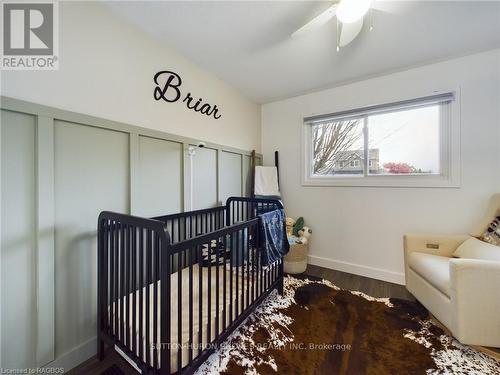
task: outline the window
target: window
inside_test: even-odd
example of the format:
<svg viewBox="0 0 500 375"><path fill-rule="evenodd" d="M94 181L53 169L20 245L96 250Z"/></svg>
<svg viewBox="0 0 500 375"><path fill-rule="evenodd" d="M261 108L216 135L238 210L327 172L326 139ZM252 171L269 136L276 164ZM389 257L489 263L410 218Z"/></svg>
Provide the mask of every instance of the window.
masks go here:
<svg viewBox="0 0 500 375"><path fill-rule="evenodd" d="M414 186L437 186L454 185L451 181L449 137L451 132L450 119L450 108L454 100L454 93L446 93L418 99L348 111L330 115L310 117L304 120L305 138L305 172L304 184L321 185Z"/></svg>

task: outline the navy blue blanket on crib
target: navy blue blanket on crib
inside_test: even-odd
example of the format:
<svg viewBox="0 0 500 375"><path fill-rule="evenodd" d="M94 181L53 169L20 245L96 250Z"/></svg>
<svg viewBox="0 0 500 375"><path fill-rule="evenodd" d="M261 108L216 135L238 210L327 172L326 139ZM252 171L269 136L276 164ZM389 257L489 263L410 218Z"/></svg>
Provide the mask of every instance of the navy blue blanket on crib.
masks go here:
<svg viewBox="0 0 500 375"><path fill-rule="evenodd" d="M286 236L285 221L285 213L283 209L279 209L258 215L259 219L259 227L262 244L262 265L268 265L273 263L288 253L289 249L289 244Z"/></svg>

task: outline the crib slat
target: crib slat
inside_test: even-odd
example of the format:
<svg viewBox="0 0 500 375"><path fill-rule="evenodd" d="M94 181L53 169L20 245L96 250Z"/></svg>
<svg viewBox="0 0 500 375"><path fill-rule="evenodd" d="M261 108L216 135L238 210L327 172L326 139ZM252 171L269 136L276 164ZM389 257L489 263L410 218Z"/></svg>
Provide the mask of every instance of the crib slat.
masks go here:
<svg viewBox="0 0 500 375"><path fill-rule="evenodd" d="M166 347L161 346L161 364L160 362L161 369L160 373L166 373L170 374L171 366L171 345L170 347L171 339L171 280L170 276L171 272L170 265L171 256L168 252L169 244L169 239L167 235L166 242L160 242L161 272L161 299L160 297L161 305L161 321L160 325L161 329L161 345L165 345Z"/></svg>
<svg viewBox="0 0 500 375"><path fill-rule="evenodd" d="M133 290L132 303L132 350L135 355L138 355L137 350L137 326L136 322L137 316L137 300L137 290L138 286L137 279L137 230L136 226L132 226L132 286Z"/></svg>
<svg viewBox="0 0 500 375"><path fill-rule="evenodd" d="M184 217L183 228L183 240L187 239L187 217ZM185 251L184 254L183 263L183 267L185 267L187 266L188 256L188 251Z"/></svg>
<svg viewBox="0 0 500 375"><path fill-rule="evenodd" d="M115 291L114 289L115 297L114 303L115 309L115 331L114 329L115 340L118 340L119 332L119 324L118 326L119 318L119 313L118 300L119 296L118 292L119 284L119 240L118 242L119 236L119 225L117 222L115 225L115 240L114 244L115 258L115 262L114 266L115 268L114 283Z"/></svg>
<svg viewBox="0 0 500 375"><path fill-rule="evenodd" d="M252 302L255 301L256 297L255 292L255 281L256 283L255 277L255 273L257 266L257 254L258 254L255 240L256 240L255 236L256 232L256 226L252 224L252 277Z"/></svg>
<svg viewBox="0 0 500 375"><path fill-rule="evenodd" d="M259 264L258 269L259 276L258 287L258 295L259 297L262 293L264 277L264 271L262 261L262 250L263 252L262 245L262 240L260 235L260 231L257 231L258 245L259 252L258 261Z"/></svg>
<svg viewBox="0 0 500 375"><path fill-rule="evenodd" d="M240 295L239 286L239 272L240 250L241 252L240 245L240 231L236 231L235 233L236 237L236 267L235 265L236 273L236 294L235 319L238 317L239 313L239 293ZM234 244L231 245L234 246Z"/></svg>
<svg viewBox="0 0 500 375"><path fill-rule="evenodd" d="M223 272L223 317L222 315L223 322L222 326L224 330L227 328L226 322L227 312L226 304L227 282L227 274L226 270L227 260L227 254L228 250L227 246L226 237L225 235L222 239L223 244L224 248L223 257L224 260L223 265L224 265Z"/></svg>
<svg viewBox="0 0 500 375"><path fill-rule="evenodd" d="M152 264L153 268L153 366L155 369L158 368L158 310L158 285L159 273L158 275L159 267L159 242L158 244L159 239L155 232L152 237L153 244L152 248L153 256Z"/></svg>
<svg viewBox="0 0 500 375"><path fill-rule="evenodd" d="M146 364L151 367L151 363L150 328L151 319L150 314L150 295L151 273L151 231L148 229L146 232L146 281L146 299L145 303L146 311L145 322L146 340L145 344L146 358Z"/></svg>
<svg viewBox="0 0 500 375"><path fill-rule="evenodd" d="M180 218L178 218L177 221L177 241L181 241L181 231Z"/></svg>
<svg viewBox="0 0 500 375"><path fill-rule="evenodd" d="M193 252L194 248L190 246L189 251L190 258L189 263L189 363L191 363L193 359Z"/></svg>
<svg viewBox="0 0 500 375"><path fill-rule="evenodd" d="M273 284L276 278L277 265L277 261L276 260L273 264L272 273L271 283L272 282Z"/></svg>
<svg viewBox="0 0 500 375"><path fill-rule="evenodd" d="M233 320L233 265L233 259L234 249L235 251L233 244L233 233L229 233L229 248L231 249L230 258L230 291L229 312L230 315L229 324L231 324Z"/></svg>
<svg viewBox="0 0 500 375"><path fill-rule="evenodd" d="M119 336L121 341L124 341L124 328L125 324L124 319L124 311L125 305L124 301L125 295L125 248L124 244L125 240L125 225L120 223L120 244L119 248L120 252L120 266L119 289L119 320L120 318Z"/></svg>
<svg viewBox="0 0 500 375"><path fill-rule="evenodd" d="M219 249L219 238L217 238L216 241L216 263L215 261L216 267L216 300L215 304L216 310L215 333L216 340L219 336L219 320L220 316L219 293L219 282L220 284L219 273L220 266L219 259L220 254Z"/></svg>
<svg viewBox="0 0 500 375"><path fill-rule="evenodd" d="M178 322L177 333L178 331L177 348L178 352L177 353L177 365L178 373L180 373L182 366L182 343L183 345L182 338L182 274L181 255L183 254L178 254L177 259L178 286L178 304L177 308L178 312L178 316L177 318Z"/></svg>
<svg viewBox="0 0 500 375"><path fill-rule="evenodd" d="M130 304L131 282L131 253L130 226L126 224L126 242L125 240L126 248L126 296L125 327L126 332L125 337L126 345L131 349L130 324Z"/></svg>
<svg viewBox="0 0 500 375"><path fill-rule="evenodd" d="M208 321L207 328L207 343L208 345L211 341L211 286L212 285L211 280L211 241L210 239L207 245L208 247L208 265L207 270L208 268L207 287L207 323Z"/></svg>
<svg viewBox="0 0 500 375"><path fill-rule="evenodd" d="M250 297L250 242L249 238L250 232L250 228L246 230L246 238L244 244L245 249L246 253L246 279L247 283L246 288L246 304L245 308L249 307Z"/></svg>
<svg viewBox="0 0 500 375"><path fill-rule="evenodd" d="M198 350L198 356L202 349L203 337L202 315L203 309L203 267L201 267L202 257L202 246L198 245L199 256L198 258L199 262L198 265L199 273L198 277L199 281L199 287L198 291L199 296L198 307L198 327L199 331L198 336L199 345Z"/></svg>
<svg viewBox="0 0 500 375"><path fill-rule="evenodd" d="M145 347L148 345L143 345L144 335L143 326L144 318L143 314L144 308L143 304L144 294L143 290L146 283L144 281L144 229L140 227L139 232L139 254L138 252L139 260L139 322L139 356L144 362L145 352Z"/></svg>

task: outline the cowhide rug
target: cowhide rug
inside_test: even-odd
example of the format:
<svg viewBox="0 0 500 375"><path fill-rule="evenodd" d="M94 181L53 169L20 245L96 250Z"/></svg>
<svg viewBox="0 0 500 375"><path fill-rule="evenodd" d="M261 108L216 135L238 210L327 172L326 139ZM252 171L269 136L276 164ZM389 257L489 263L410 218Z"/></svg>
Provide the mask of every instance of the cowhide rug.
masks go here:
<svg viewBox="0 0 500 375"><path fill-rule="evenodd" d="M429 320L427 311L415 303L397 299L373 298L362 293L342 290L325 280L298 279L287 275L285 279L285 297L280 297L275 291L256 310L198 370L197 374L328 374L484 374L500 374L500 362L467 346L461 344L446 334Z"/></svg>

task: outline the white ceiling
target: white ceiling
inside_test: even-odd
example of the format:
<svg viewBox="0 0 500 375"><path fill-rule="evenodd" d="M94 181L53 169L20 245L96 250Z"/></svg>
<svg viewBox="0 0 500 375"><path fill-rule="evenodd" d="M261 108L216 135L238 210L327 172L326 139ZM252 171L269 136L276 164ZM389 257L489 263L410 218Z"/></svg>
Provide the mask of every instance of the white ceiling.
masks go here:
<svg viewBox="0 0 500 375"><path fill-rule="evenodd" d="M500 47L500 2L456 1L376 1L375 6L386 11L374 11L374 30L369 32L365 21L365 29L352 43L336 53L336 22L332 21L315 31L292 38L291 34L303 24L329 6L332 2L286 1L216 2L212 1L196 2L125 2L119 1L106 4L111 11L137 25L170 47L174 48L199 65L234 87L256 102L263 103L362 78L459 55Z"/></svg>

